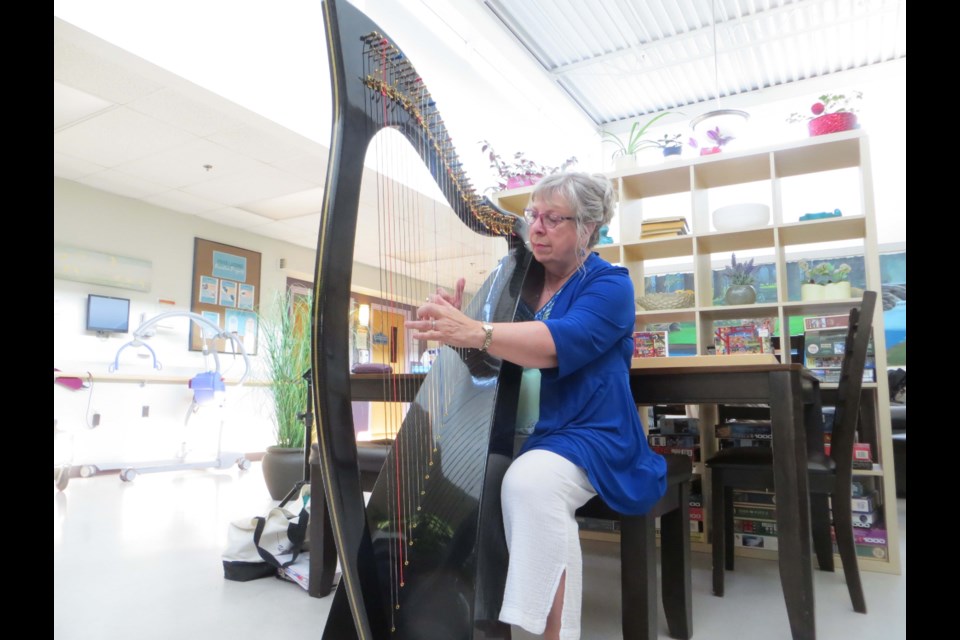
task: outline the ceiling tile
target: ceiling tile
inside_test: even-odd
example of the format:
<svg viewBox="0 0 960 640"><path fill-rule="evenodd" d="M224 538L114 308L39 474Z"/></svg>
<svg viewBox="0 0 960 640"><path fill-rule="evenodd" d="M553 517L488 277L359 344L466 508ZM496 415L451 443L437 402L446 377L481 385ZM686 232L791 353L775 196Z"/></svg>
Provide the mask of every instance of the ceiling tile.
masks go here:
<svg viewBox="0 0 960 640"><path fill-rule="evenodd" d="M183 187L183 191L202 197L219 201L231 206L241 205L286 195L292 192L304 191L317 185L269 166L262 165L256 168L242 171L226 176Z"/></svg>
<svg viewBox="0 0 960 640"><path fill-rule="evenodd" d="M80 178L77 182L102 190L130 198L141 199L167 191L169 187L134 177L109 169L106 170Z"/></svg>
<svg viewBox="0 0 960 640"><path fill-rule="evenodd" d="M318 212L322 209L324 188L316 188L288 194L256 202L244 204L243 209L262 215L273 220L283 220L307 214Z"/></svg>
<svg viewBox="0 0 960 640"><path fill-rule="evenodd" d="M272 223L269 219L263 217L237 208L225 207L214 211L210 211L197 215L205 219L222 224L248 230L255 227Z"/></svg>
<svg viewBox="0 0 960 640"><path fill-rule="evenodd" d="M54 81L54 131L73 123L113 107L114 103L102 99L56 81Z"/></svg>
<svg viewBox="0 0 960 640"><path fill-rule="evenodd" d="M95 118L86 120L54 134L54 150L110 167L180 146L192 140L196 137L176 127L159 121L124 107L118 107Z"/></svg>
<svg viewBox="0 0 960 640"><path fill-rule="evenodd" d="M204 139L193 139L180 146L125 163L116 167L118 171L137 177L154 181L175 188L179 188L208 181L222 179L243 172L255 171L262 166L260 162Z"/></svg>
<svg viewBox="0 0 960 640"><path fill-rule="evenodd" d="M145 197L144 200L149 203L176 211L195 215L214 211L223 208L220 203L202 198L179 190L171 190L151 196Z"/></svg>
<svg viewBox="0 0 960 640"><path fill-rule="evenodd" d="M162 89L129 103L129 107L139 112L161 121L173 124L193 134L203 137L239 127L243 124L242 120L227 113L222 100L218 106L211 106L198 99L193 98L176 89Z"/></svg>
<svg viewBox="0 0 960 640"><path fill-rule="evenodd" d="M102 171L106 168L101 165L96 164L85 159L75 158L65 154L54 151L54 176L72 180L77 180L82 177Z"/></svg>

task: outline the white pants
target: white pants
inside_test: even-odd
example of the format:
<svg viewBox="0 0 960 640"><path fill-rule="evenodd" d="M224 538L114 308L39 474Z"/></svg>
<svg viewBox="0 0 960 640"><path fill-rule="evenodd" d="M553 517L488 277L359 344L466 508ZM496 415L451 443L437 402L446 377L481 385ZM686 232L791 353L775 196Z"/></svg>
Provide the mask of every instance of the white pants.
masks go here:
<svg viewBox="0 0 960 640"><path fill-rule="evenodd" d="M499 617L502 622L519 626L531 633L542 634L562 575L566 571L560 638L567 640L579 640L582 597L582 562L578 527L574 512L596 494L583 469L554 453L542 450L532 450L518 457L507 470L501 488L502 509L507 544L510 555L502 608Z"/></svg>

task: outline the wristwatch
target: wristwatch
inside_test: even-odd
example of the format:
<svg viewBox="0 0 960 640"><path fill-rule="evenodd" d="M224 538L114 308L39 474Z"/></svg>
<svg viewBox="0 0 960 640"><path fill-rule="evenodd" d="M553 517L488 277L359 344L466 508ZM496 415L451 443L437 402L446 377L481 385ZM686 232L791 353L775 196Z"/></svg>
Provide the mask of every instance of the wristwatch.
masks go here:
<svg viewBox="0 0 960 640"><path fill-rule="evenodd" d="M482 323L482 327L485 333L484 341L480 349L481 352L486 352L492 342L493 338L493 325L488 323Z"/></svg>

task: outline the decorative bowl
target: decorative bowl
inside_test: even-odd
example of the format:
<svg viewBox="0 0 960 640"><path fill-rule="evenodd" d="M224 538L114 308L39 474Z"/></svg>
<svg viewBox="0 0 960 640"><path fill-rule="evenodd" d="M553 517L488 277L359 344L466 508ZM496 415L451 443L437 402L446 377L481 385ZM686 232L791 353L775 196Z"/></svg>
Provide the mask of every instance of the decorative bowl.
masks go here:
<svg viewBox="0 0 960 640"><path fill-rule="evenodd" d="M717 231L725 232L765 226L770 222L770 206L760 203L745 203L741 204L730 205L716 209L713 213L712 218L713 225Z"/></svg>
<svg viewBox="0 0 960 640"><path fill-rule="evenodd" d="M651 311L686 308L694 306L694 292L689 290L681 290L669 293L656 293L648 294L636 298L636 302L642 309Z"/></svg>

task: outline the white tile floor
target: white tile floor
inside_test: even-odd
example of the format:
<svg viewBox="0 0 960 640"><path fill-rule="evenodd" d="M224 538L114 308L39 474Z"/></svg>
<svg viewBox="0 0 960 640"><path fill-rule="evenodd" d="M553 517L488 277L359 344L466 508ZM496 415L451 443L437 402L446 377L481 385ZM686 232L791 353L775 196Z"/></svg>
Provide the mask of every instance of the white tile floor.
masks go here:
<svg viewBox="0 0 960 640"><path fill-rule="evenodd" d="M116 474L72 479L65 492L54 494L54 638L61 640L167 640L171 638L246 639L319 638L332 598L314 599L297 585L270 578L243 583L224 581L220 557L226 542L227 523L234 519L263 514L273 504L264 486L258 462L246 473L237 469L182 471L137 476L133 483L121 483ZM707 554L693 553L694 637L705 640L788 639L789 633L775 562L738 558L737 571L727 574L725 598L715 598L710 591L710 560ZM863 616L852 611L842 573L815 572L817 626L819 640L862 638L877 640L906 638L905 500L898 500L903 575L862 573L869 614ZM619 560L616 544L584 540L584 640L620 639ZM512 635L517 640L534 637L519 630ZM668 638L665 624L661 622L660 638Z"/></svg>

